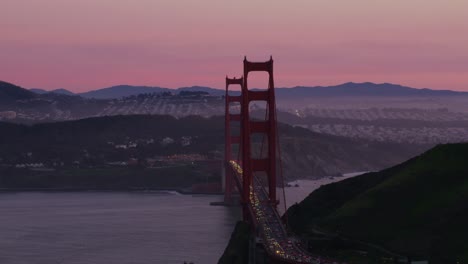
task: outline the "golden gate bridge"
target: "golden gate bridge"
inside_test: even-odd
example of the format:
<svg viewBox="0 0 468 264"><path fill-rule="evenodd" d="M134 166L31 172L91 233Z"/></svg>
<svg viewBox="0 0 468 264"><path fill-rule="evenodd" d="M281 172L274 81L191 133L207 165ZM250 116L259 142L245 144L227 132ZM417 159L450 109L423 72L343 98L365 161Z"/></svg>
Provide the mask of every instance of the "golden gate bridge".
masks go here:
<svg viewBox="0 0 468 264"><path fill-rule="evenodd" d="M225 190L224 203L235 203L235 197L239 196L242 207L243 220L251 225L251 233L256 237L255 241L262 245L266 253L268 263L337 263L337 262L310 253L305 250L288 234L285 224L278 211L279 201L277 195L277 187L283 187L282 197L285 206L285 197L281 161L281 154L278 136L273 69L273 60L271 56L269 61L263 62L251 62L244 58L243 65L243 78L226 78L225 115ZM268 87L264 90L249 90L248 81L249 72L268 72ZM266 102L265 120L252 118L249 109L250 104L255 101ZM229 89L230 85L239 85L241 89L241 95L229 95ZM234 103L240 106L240 113L231 113L231 107ZM256 135L261 135L261 142L254 141ZM232 132L236 128L240 129L238 134ZM238 126L233 126L231 122L238 122ZM237 150L237 155L233 154L234 150Z"/></svg>

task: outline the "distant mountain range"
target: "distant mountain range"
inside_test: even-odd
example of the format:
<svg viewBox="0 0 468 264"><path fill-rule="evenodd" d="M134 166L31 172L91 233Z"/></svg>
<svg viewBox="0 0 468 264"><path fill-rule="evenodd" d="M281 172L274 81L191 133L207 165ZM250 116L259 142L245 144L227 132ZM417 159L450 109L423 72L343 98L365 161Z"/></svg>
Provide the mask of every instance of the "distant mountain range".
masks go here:
<svg viewBox="0 0 468 264"><path fill-rule="evenodd" d="M43 94L52 93L68 95L76 95L76 94L68 90L62 88L49 91L43 89L35 88L28 89L37 94Z"/></svg>
<svg viewBox="0 0 468 264"><path fill-rule="evenodd" d="M316 86L312 87L300 86L289 88L276 88L276 95L282 99L287 99L302 98L312 96L396 96L443 96L468 95L468 92L463 92L447 90L419 89L389 83L377 84L369 82L359 83L350 82L334 86ZM51 91L47 91L42 89L30 89L37 94L52 93L56 93L70 95L78 95L85 98L106 99L115 99L134 95L150 93L160 93L167 92L176 93L182 91L201 91L206 92L212 95L225 95L225 90L200 86L184 87L173 89L160 87L121 85L105 88L76 94L64 89L59 89Z"/></svg>
<svg viewBox="0 0 468 264"><path fill-rule="evenodd" d="M334 86L325 86L307 87L299 86L291 88L279 88L275 90L277 97L290 98L309 96L390 96L445 96L464 95L468 95L468 92L463 92L448 90L419 89L389 83L377 84L369 82L359 83L348 82L346 83Z"/></svg>
<svg viewBox="0 0 468 264"><path fill-rule="evenodd" d="M199 86L185 87L174 89L156 87L121 85L79 94L74 94L67 90L61 89L50 91L35 89L28 90L7 82L0 82L0 119L13 119L17 122L39 122L77 119L96 116L122 115L133 114L165 114L179 117L191 115L209 116L222 114L224 110L223 90ZM452 120L467 119L459 113L468 112L468 96L468 92L461 92L410 88L392 84L354 83L348 83L337 86L323 87L304 87L276 88L278 110L291 113L281 120L294 125L312 125L317 124L317 118L354 119L364 120L385 119L411 119L415 108L424 110L419 116L425 121L438 120ZM390 113L387 108L407 109L402 112ZM312 116L313 120L307 123L304 117ZM374 97L370 101L364 97ZM263 107L255 104L251 107ZM424 111L432 108L432 112ZM318 131L325 129L321 127Z"/></svg>
<svg viewBox="0 0 468 264"><path fill-rule="evenodd" d="M192 115L209 116L216 115L222 112L224 101L221 96L207 94L210 88L204 87L186 87L175 90L152 87L146 87L120 86L88 92L86 98L83 94L77 95L69 95L63 88L50 92L40 89L28 90L7 82L0 82L0 120L8 120L16 122L29 123L65 120L72 120L96 116L104 116L138 114L165 114L179 117ZM136 95L131 95L131 91L136 91ZM112 94L116 97L107 100Z"/></svg>
<svg viewBox="0 0 468 264"><path fill-rule="evenodd" d="M119 85L118 86L114 86L106 88L91 91L78 94L79 95L86 98L105 99L112 99L125 97L133 95L143 94L150 93L157 93L170 92L173 90L166 88L157 87L141 86Z"/></svg>
<svg viewBox="0 0 468 264"><path fill-rule="evenodd" d="M33 88L28 90L38 94L43 94L52 93L68 95L77 95L85 98L104 99L117 99L130 96L142 94L164 93L165 92L174 93L178 93L182 91L201 92L205 92L217 96L224 95L225 91L223 90L200 86L183 87L176 89L158 87L142 86L122 85L115 86L99 89L81 93L74 93L68 90L64 89L59 89L48 91L43 89Z"/></svg>

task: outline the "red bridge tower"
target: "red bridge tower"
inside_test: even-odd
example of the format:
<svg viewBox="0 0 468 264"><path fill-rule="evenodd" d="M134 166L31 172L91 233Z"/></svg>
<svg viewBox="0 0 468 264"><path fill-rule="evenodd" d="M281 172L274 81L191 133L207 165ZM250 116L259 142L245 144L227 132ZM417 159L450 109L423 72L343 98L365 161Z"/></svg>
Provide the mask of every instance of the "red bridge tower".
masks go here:
<svg viewBox="0 0 468 264"><path fill-rule="evenodd" d="M241 140L243 176L243 186L242 201L244 204L244 215L248 215L246 204L250 203L250 194L254 173L261 172L266 174L268 182L268 187L269 201L275 205L277 204L276 189L276 177L277 169L276 144L277 137L276 112L273 72L273 60L270 56L270 60L265 62L251 62L244 58L243 67L244 65L244 82L242 87L241 120ZM259 91L253 91L249 90L248 81L248 74L255 71L264 71L268 73L269 77L267 90ZM252 134L263 134L267 140L267 157L256 159L252 157ZM251 101L266 101L266 120L252 120L249 111Z"/></svg>
<svg viewBox="0 0 468 264"><path fill-rule="evenodd" d="M227 204L231 204L234 202L232 196L234 189L235 184L233 172L231 168L229 162L234 158L232 155L232 146L237 143L239 152L240 150L240 143L241 145L240 135L234 136L230 133L232 132L231 125L232 125L231 121L241 122L241 114L231 114L230 109L231 103L237 102L242 109L242 96L237 96L229 95L229 85L240 85L242 91L243 83L244 81L242 77L239 79L226 77L226 84L225 107L225 154L224 158L225 168L225 191L224 202Z"/></svg>

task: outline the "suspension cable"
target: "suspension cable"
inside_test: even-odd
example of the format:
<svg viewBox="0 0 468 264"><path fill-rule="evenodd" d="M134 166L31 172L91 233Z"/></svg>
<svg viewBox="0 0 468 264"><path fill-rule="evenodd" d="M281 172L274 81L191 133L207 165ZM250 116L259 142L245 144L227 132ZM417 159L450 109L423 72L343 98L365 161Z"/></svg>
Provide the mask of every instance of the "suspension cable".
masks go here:
<svg viewBox="0 0 468 264"><path fill-rule="evenodd" d="M263 134L261 142L260 157L260 158L263 157L263 152L266 138L265 134ZM264 120L266 121L268 117L268 112L269 114L268 110L268 108L269 110L268 105L266 105L265 114ZM265 184L264 180L262 180L263 184Z"/></svg>
<svg viewBox="0 0 468 264"><path fill-rule="evenodd" d="M275 99L273 102L275 111L274 112L275 124L275 128L277 132L276 135L276 142L278 153L279 161L278 159L279 164L280 174L280 180L282 189L284 204L284 214L285 224L287 228L288 226L288 217L287 212L286 197L284 185L284 176L283 172L282 155L280 142L279 137L277 112L276 109L276 104Z"/></svg>

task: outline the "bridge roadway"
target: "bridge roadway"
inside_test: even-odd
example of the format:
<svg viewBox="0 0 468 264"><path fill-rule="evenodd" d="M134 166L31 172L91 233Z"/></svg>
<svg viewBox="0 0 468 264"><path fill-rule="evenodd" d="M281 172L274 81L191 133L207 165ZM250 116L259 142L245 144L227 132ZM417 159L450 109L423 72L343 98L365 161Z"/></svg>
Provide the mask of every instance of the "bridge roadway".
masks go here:
<svg viewBox="0 0 468 264"><path fill-rule="evenodd" d="M282 263L302 263L325 264L338 263L318 256L312 255L304 250L293 240L289 238L281 219L275 207L269 202L268 195L260 180L254 177L250 192L250 209L254 222L255 220L257 230L261 237L263 245L269 256L271 258ZM237 176L236 179L239 190L241 190L242 172L241 166L235 161L230 161L231 167Z"/></svg>

